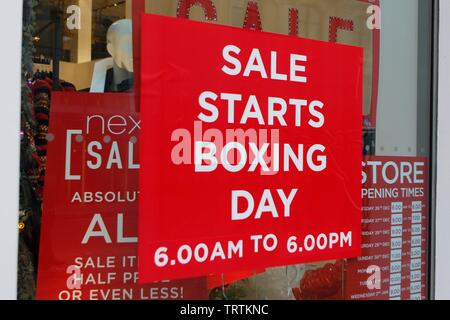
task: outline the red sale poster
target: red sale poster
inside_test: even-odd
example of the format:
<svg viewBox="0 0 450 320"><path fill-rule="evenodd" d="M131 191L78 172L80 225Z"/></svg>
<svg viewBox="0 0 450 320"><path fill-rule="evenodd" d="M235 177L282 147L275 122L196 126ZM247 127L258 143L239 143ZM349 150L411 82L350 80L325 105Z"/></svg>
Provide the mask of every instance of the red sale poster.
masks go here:
<svg viewBox="0 0 450 320"><path fill-rule="evenodd" d="M172 282L166 281L144 285L138 285L137 254L137 237L139 182L139 139L141 126L139 114L135 113L133 95L121 94L54 93L52 95L51 118L43 212L38 276L37 299L55 300L150 300L207 299L206 278L200 278Z"/></svg>
<svg viewBox="0 0 450 320"><path fill-rule="evenodd" d="M313 261L354 257L360 254L361 203L362 95L362 77L363 49L356 47L208 24L154 15L142 15L141 89L142 130L141 153L141 189L139 215L139 264L140 280L145 282L248 270Z"/></svg>
<svg viewBox="0 0 450 320"><path fill-rule="evenodd" d="M348 261L346 268L345 283L346 299L365 299L422 300L427 298L427 285L426 281L427 267L427 225L428 221L427 182L428 162L427 158L403 157L380 157L374 156L364 158L362 198L363 202L362 237L362 256Z"/></svg>

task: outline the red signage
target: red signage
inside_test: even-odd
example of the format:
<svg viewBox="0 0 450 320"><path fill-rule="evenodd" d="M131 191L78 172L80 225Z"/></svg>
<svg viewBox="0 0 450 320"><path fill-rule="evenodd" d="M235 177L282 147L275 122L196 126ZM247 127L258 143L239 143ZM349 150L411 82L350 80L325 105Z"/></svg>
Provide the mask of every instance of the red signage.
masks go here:
<svg viewBox="0 0 450 320"><path fill-rule="evenodd" d="M362 241L362 255L356 259L349 260L347 265L346 280L346 299L364 299L423 300L427 298L427 249L428 204L427 200L428 162L427 158L413 157L382 157L374 156L364 158L364 167L362 196L363 200Z"/></svg>
<svg viewBox="0 0 450 320"><path fill-rule="evenodd" d="M142 96L141 189L139 223L139 269L142 282L182 278L345 257L355 257L360 255L362 115L362 74L363 52L361 48L153 15L142 15Z"/></svg>
<svg viewBox="0 0 450 320"><path fill-rule="evenodd" d="M359 258L333 261L313 266L309 264L298 282L298 287L292 288L293 295L299 300L324 300L336 299L359 300L427 300L427 275L428 265L427 261L428 235L428 159L423 157L366 156L363 161L363 187L361 192L363 201L362 218L362 253Z"/></svg>
<svg viewBox="0 0 450 320"><path fill-rule="evenodd" d="M133 95L120 94L53 93L52 98L50 129L42 222L37 293L37 299L82 300L146 300L207 299L206 279L202 278L171 282L167 281L145 285L138 285L137 258L137 230L139 183L139 147L140 123L139 114L132 111L135 105Z"/></svg>

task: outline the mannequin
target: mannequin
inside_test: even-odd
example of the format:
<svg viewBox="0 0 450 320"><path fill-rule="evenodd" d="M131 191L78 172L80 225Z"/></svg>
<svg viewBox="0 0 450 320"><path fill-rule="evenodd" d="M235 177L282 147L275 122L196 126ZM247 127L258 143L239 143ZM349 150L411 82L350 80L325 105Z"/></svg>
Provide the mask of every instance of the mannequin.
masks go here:
<svg viewBox="0 0 450 320"><path fill-rule="evenodd" d="M93 77L90 92L122 92L132 90L133 74L133 59L132 36L132 22L129 18L117 21L111 25L107 32L107 51L112 57L98 61L95 65Z"/></svg>

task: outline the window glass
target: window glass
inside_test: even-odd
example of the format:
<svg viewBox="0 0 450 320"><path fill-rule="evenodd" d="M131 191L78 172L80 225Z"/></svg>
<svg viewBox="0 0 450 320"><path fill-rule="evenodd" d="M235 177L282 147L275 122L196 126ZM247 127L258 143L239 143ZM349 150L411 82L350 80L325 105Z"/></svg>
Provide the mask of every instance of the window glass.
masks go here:
<svg viewBox="0 0 450 320"><path fill-rule="evenodd" d="M429 219L431 72L432 1L414 0L219 0L197 1L169 0L24 0L22 136L20 238L18 297L22 299L282 299L307 300L330 299L428 299ZM362 220L362 257L355 259L336 260L210 276L206 278L147 285L137 284L136 248L138 179L139 167L134 161L139 156L138 137L139 106L140 16L144 12L266 32L362 47L364 51L363 129ZM96 175L95 170L111 161L103 147L114 150L114 143L125 148L129 166L119 167L109 175ZM101 130L112 123L116 127L96 144L88 129ZM131 132L124 141L113 136L123 128ZM101 234L103 241L89 238ZM88 131L76 130L81 123Z"/></svg>

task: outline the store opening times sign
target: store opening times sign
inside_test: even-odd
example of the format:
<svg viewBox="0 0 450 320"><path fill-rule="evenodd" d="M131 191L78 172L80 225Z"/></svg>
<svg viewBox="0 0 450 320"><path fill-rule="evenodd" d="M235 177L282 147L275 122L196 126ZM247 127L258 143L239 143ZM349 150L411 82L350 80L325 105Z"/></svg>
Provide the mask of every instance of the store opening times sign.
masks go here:
<svg viewBox="0 0 450 320"><path fill-rule="evenodd" d="M363 52L360 48L152 15L144 15L142 53L142 129L139 252L140 277L142 281L154 281L261 268L334 258L355 257L360 253L362 116L362 74Z"/></svg>
<svg viewBox="0 0 450 320"><path fill-rule="evenodd" d="M364 159L362 179L363 185L362 191L363 207L362 232L362 256L356 259L349 260L347 265L346 288L346 298L351 299L391 299L395 300L406 299L426 299L427 241L428 210L427 201L428 162L426 158L414 157L391 157L369 156ZM378 283L375 278L380 279Z"/></svg>

